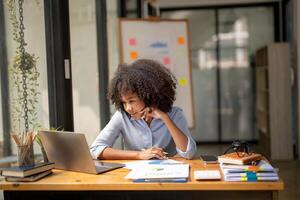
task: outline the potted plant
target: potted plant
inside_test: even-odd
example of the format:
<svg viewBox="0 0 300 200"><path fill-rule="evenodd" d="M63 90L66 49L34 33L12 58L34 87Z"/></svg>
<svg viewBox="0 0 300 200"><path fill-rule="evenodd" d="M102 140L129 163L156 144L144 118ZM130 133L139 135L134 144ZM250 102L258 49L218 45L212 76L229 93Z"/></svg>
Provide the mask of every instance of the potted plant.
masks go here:
<svg viewBox="0 0 300 200"><path fill-rule="evenodd" d="M25 28L23 21L23 4L24 0L7 0L7 2L12 29L13 39L17 45L13 62L9 67L11 106L11 122L12 126L11 129L12 135L18 146L27 145L31 145L29 150L32 157L33 155L33 143L35 132L40 126L37 119L37 106L39 93L38 90L38 79L40 74L37 68L37 61L38 57L30 53L26 49L27 43L25 42L24 33ZM22 164L28 164L27 162Z"/></svg>

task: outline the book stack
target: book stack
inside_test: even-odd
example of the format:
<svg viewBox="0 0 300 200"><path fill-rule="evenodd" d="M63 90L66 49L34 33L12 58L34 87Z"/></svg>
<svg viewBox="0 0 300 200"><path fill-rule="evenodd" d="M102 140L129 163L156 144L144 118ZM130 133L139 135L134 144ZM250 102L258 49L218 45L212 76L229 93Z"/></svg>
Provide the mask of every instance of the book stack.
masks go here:
<svg viewBox="0 0 300 200"><path fill-rule="evenodd" d="M223 174L224 181L275 181L279 180L278 174L278 170L276 169L269 163L265 160L261 160L262 156L259 154L252 154L249 156L242 157L238 157L236 153L232 153L231 155L224 154L226 155L219 156L218 160L220 164L220 168Z"/></svg>
<svg viewBox="0 0 300 200"><path fill-rule="evenodd" d="M41 163L37 163L33 165L29 166L15 166L4 168L0 168L1 172L1 175L4 176L6 181L13 182L19 182L17 181L26 182L31 182L36 181L52 173L52 169L54 168L54 163L50 162L44 163L45 162Z"/></svg>

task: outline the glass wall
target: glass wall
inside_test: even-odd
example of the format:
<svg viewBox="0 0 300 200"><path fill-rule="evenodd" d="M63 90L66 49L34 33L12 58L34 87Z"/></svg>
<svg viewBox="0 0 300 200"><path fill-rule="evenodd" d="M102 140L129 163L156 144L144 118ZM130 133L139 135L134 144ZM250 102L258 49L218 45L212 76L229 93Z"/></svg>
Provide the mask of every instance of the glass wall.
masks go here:
<svg viewBox="0 0 300 200"><path fill-rule="evenodd" d="M96 22L96 17L95 0L73 0L69 2L70 32L71 56L72 76L73 98L74 128L74 132L81 132L86 134L86 138L89 144L93 141L98 134L100 129L100 118L99 89L99 77L97 55L97 45Z"/></svg>
<svg viewBox="0 0 300 200"><path fill-rule="evenodd" d="M116 0L109 0L111 1L107 1L107 35L108 39L109 63L109 77L111 78L113 75L119 64L119 37L118 39L119 27L118 29L119 24L119 20L117 11L118 1ZM126 0L126 11L127 15L126 18L138 18L137 12L137 1L135 0ZM114 112L114 110L112 107L112 112Z"/></svg>
<svg viewBox="0 0 300 200"><path fill-rule="evenodd" d="M119 30L118 27L119 21L117 13L117 0L110 0L112 1L107 1L107 30L108 44L109 74L109 81L113 75L119 64L119 45L118 40L119 42L118 35ZM112 113L114 110L113 108Z"/></svg>
<svg viewBox="0 0 300 200"><path fill-rule="evenodd" d="M126 0L126 10L127 14L126 18L138 18L138 8L137 1L135 0Z"/></svg>
<svg viewBox="0 0 300 200"><path fill-rule="evenodd" d="M38 0L34 1L24 1L24 7L23 5L24 13L25 39L26 43L27 43L26 50L31 53L36 55L38 57L37 64L38 71L40 72L40 76L38 80L38 88L37 90L41 93L38 97L37 112L37 121L43 129L44 128L49 129L49 119L48 96L47 73L46 57L45 36L44 11L44 5L42 0ZM10 67L13 63L13 58L15 55L16 48L16 44L13 38L12 32L12 28L9 16L8 8L4 0L5 24L6 36L7 56L8 64ZM10 92L15 87L9 79L10 83ZM12 142L13 151L15 154L15 144L16 143ZM40 148L37 146L35 146L35 152L39 152ZM11 125L17 122L11 118ZM12 97L10 93L10 100Z"/></svg>
<svg viewBox="0 0 300 200"><path fill-rule="evenodd" d="M274 41L274 27L273 10L269 7L257 7L253 8L243 8L219 9L219 33L218 35L220 47L220 58L219 62L220 74L221 125L221 140L226 141L230 141L235 139L252 140L256 138L255 124L254 87L255 65L254 61L255 55L255 51L259 48Z"/></svg>
<svg viewBox="0 0 300 200"><path fill-rule="evenodd" d="M85 133L88 142L90 145L99 133L101 125L100 122L100 111L99 95L106 95L106 91L99 91L99 76L97 54L96 10L94 0L69 0L70 26L71 55L72 75L73 97L74 127L74 131ZM107 27L109 74L109 81L119 64L118 24L117 7L117 0L112 0L110 1L106 1L107 11ZM116 148L121 148L121 138L115 144ZM114 106L111 106L111 116L115 111Z"/></svg>
<svg viewBox="0 0 300 200"><path fill-rule="evenodd" d="M118 41L119 41L118 37L118 33L119 29L118 28L118 23L117 4L118 0L109 0L111 1L107 1L107 26L108 50L109 70L109 80L111 79L119 64L119 45ZM115 148L122 148L123 146L121 137L119 137L114 145ZM112 116L113 115L115 111L115 107L111 105L110 107L111 115Z"/></svg>
<svg viewBox="0 0 300 200"><path fill-rule="evenodd" d="M214 10L186 10L184 11L162 12L164 18L179 19L189 19L189 29L191 56L192 66L192 76L195 116L195 128L191 130L191 132L195 140L200 141L214 141L218 139L218 128L217 124L218 122L217 109L217 79L216 72L217 68L216 51L215 28L215 24L216 22Z"/></svg>
<svg viewBox="0 0 300 200"><path fill-rule="evenodd" d="M201 142L231 141L235 139L252 140L256 140L255 126L254 69L254 55L256 50L264 45L274 41L274 16L272 7L255 6L255 7L240 8L200 9L181 10L163 11L162 14L163 18L178 19L188 19L189 23L191 56L192 64L193 91L195 107L196 127L190 131L196 141Z"/></svg>

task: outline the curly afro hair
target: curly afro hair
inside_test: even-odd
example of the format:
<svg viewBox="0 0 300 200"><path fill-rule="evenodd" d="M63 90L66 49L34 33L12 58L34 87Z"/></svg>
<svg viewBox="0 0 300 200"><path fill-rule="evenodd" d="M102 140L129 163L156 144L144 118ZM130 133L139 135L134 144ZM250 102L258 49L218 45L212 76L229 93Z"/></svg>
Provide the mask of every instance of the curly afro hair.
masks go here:
<svg viewBox="0 0 300 200"><path fill-rule="evenodd" d="M153 60L145 59L141 59L136 61L131 64L121 64L118 68L113 79L110 82L108 93L108 98L115 106L118 111L120 109L124 111L123 105L121 100L121 96L129 92L136 93L141 100L145 103L145 106L155 107L159 109L164 112L169 112L175 100L175 93L177 81L175 77L168 69L158 62Z"/></svg>

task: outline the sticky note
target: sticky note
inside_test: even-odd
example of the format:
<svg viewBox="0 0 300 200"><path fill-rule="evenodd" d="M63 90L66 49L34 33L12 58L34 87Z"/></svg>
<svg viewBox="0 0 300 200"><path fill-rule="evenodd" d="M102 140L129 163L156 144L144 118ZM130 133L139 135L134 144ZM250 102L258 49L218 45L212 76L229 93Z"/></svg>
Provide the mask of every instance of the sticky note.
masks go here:
<svg viewBox="0 0 300 200"><path fill-rule="evenodd" d="M259 169L259 167L255 166L249 166L248 169L248 171L258 171Z"/></svg>
<svg viewBox="0 0 300 200"><path fill-rule="evenodd" d="M163 64L167 65L170 64L170 58L168 57L164 57L163 60Z"/></svg>
<svg viewBox="0 0 300 200"><path fill-rule="evenodd" d="M130 38L128 41L129 45L132 46L136 46L136 42L137 43L135 38Z"/></svg>
<svg viewBox="0 0 300 200"><path fill-rule="evenodd" d="M179 86L186 86L188 82L186 78L183 77L178 79Z"/></svg>
<svg viewBox="0 0 300 200"><path fill-rule="evenodd" d="M162 160L152 160L154 161L150 161L149 164L161 164L162 162Z"/></svg>
<svg viewBox="0 0 300 200"><path fill-rule="evenodd" d="M183 45L185 42L185 41L184 37L180 36L177 38L177 42L179 45Z"/></svg>
<svg viewBox="0 0 300 200"><path fill-rule="evenodd" d="M136 60L138 57L138 53L136 51L132 51L131 53L130 51L130 57L132 60Z"/></svg>

